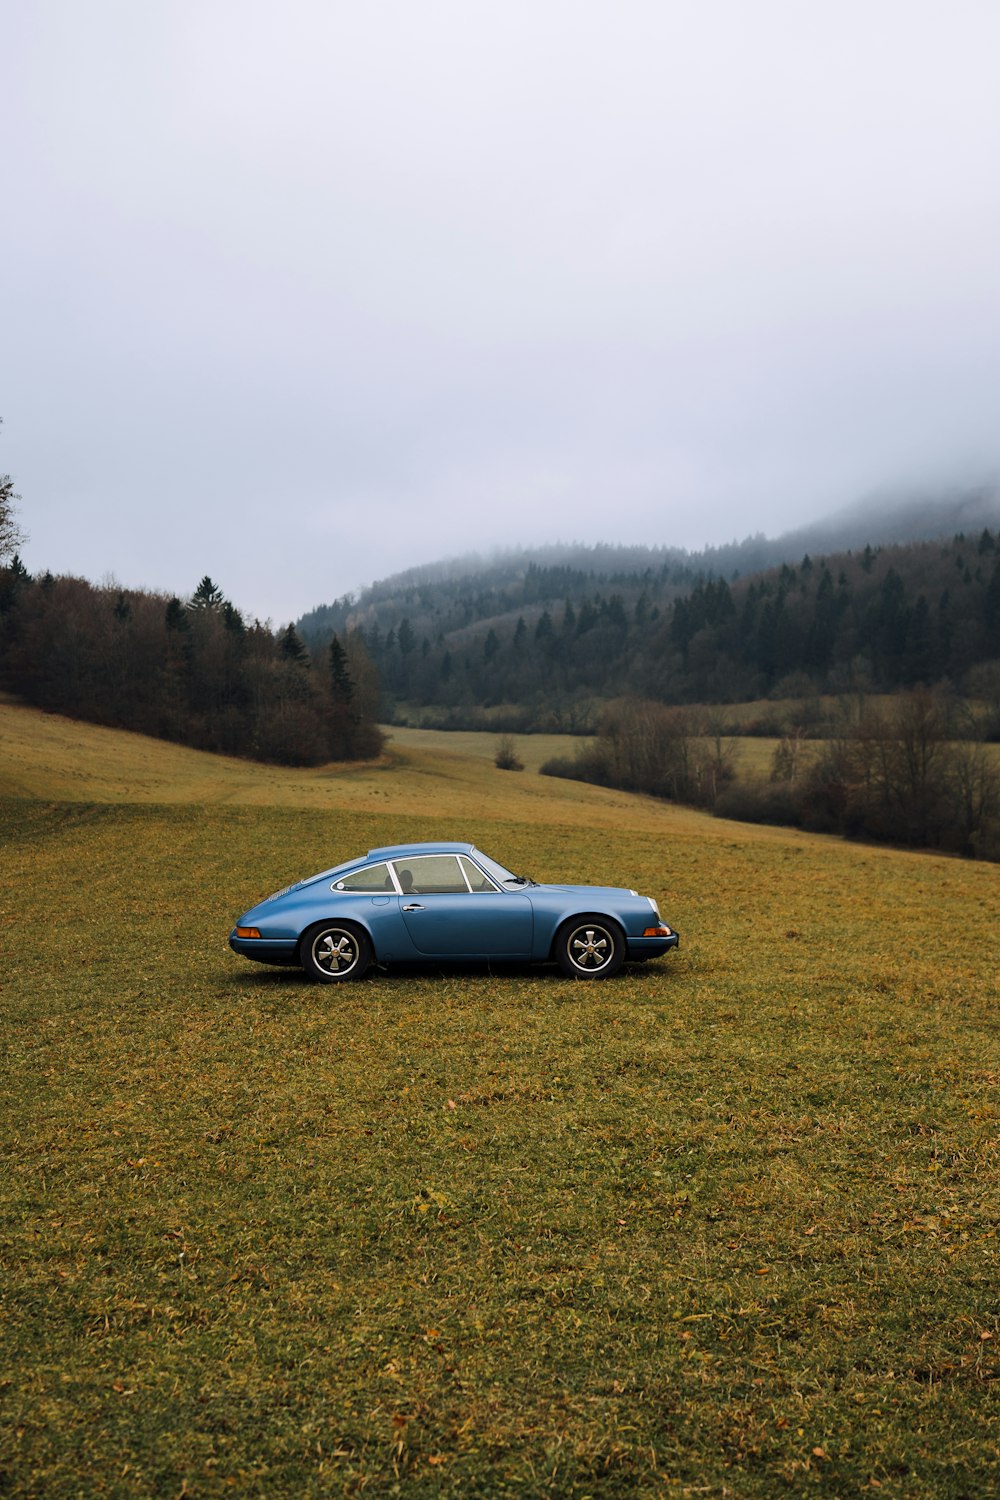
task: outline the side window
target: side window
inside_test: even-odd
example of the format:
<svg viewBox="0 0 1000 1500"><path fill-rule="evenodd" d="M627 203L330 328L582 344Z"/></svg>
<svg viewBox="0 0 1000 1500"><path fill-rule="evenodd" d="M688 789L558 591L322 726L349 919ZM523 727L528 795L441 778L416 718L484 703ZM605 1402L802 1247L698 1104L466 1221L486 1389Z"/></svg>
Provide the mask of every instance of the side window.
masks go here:
<svg viewBox="0 0 1000 1500"><path fill-rule="evenodd" d="M394 888L388 865L384 863L363 867L343 877L334 883L333 889L339 891L380 892L386 891L393 892Z"/></svg>
<svg viewBox="0 0 1000 1500"><path fill-rule="evenodd" d="M473 893L490 892L496 892L498 887L470 860L464 856L459 856L461 865Z"/></svg>
<svg viewBox="0 0 1000 1500"><path fill-rule="evenodd" d="M457 855L410 856L394 862L395 871L403 894L458 893L469 893Z"/></svg>

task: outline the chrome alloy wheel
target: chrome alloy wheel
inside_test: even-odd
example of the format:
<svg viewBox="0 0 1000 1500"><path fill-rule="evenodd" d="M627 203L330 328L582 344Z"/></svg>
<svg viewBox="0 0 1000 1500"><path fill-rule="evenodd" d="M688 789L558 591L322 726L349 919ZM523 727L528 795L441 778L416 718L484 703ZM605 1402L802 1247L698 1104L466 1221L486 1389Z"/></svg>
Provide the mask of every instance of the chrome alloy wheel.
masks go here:
<svg viewBox="0 0 1000 1500"><path fill-rule="evenodd" d="M598 980L611 977L622 968L626 952L625 937L618 925L610 919L595 913L580 913L562 926L557 933L553 945L553 956L567 977L584 980Z"/></svg>
<svg viewBox="0 0 1000 1500"><path fill-rule="evenodd" d="M596 912L581 912L562 925L552 945L552 957L570 980L608 980L618 972L625 960L625 936L617 922Z"/></svg>
<svg viewBox="0 0 1000 1500"><path fill-rule="evenodd" d="M372 962L373 954L370 941L363 931L347 923L328 922L317 925L304 934L300 946L300 961L307 974L314 979L324 983L334 983L361 978Z"/></svg>
<svg viewBox="0 0 1000 1500"><path fill-rule="evenodd" d="M312 944L312 954L318 968L328 973L344 977L357 962L358 952L357 944L351 935L341 930L328 930L319 934Z"/></svg>
<svg viewBox="0 0 1000 1500"><path fill-rule="evenodd" d="M580 968L589 971L599 970L608 963L614 951L614 946L607 933L598 928L588 926L575 931L569 941L569 952L575 964Z"/></svg>

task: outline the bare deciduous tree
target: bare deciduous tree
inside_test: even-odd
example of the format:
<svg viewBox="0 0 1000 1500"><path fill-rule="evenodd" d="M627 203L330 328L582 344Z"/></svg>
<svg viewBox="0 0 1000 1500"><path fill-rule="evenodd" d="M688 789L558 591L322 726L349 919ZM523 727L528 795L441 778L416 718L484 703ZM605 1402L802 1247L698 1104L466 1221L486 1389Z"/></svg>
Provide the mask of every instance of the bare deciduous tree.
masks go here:
<svg viewBox="0 0 1000 1500"><path fill-rule="evenodd" d="M14 492L13 482L10 475L0 474L0 567L16 554L17 549L26 539L16 522L16 506L21 497Z"/></svg>

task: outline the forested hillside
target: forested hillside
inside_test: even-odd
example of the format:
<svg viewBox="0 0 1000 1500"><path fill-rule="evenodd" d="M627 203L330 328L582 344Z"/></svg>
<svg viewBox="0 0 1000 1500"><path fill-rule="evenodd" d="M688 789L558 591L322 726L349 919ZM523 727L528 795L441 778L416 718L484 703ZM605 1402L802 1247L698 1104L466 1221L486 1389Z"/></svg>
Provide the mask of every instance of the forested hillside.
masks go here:
<svg viewBox="0 0 1000 1500"><path fill-rule="evenodd" d="M405 620L420 640L503 617L511 611L557 609L568 598L576 605L599 589L637 599L643 592L655 594L654 604L692 588L698 580L744 578L786 563L798 563L807 552L814 557L880 546L979 533L1000 526L1000 491L980 489L944 497L911 499L894 504L856 506L772 539L758 532L741 540L692 552L668 545L560 544L515 548L491 558L473 554L416 566L307 612L297 623L300 633L320 644L353 623L385 635Z"/></svg>
<svg viewBox="0 0 1000 1500"><path fill-rule="evenodd" d="M378 703L377 684L363 644L358 638L333 639L314 659L292 626L277 635L258 621L248 622L207 576L187 601L137 590L97 587L77 577L31 577L15 557L7 569L0 567L0 684L33 705L96 723L133 730L203 749L298 766L377 754L382 742L374 721Z"/></svg>
<svg viewBox="0 0 1000 1500"><path fill-rule="evenodd" d="M741 701L784 690L797 694L861 687L889 691L947 680L959 686L977 668L1000 657L1000 532L985 525L977 535L851 550L784 563L746 576L729 576L709 564L710 555L685 559L634 549L596 548L547 563L514 555L460 576L407 575L311 613L299 622L300 632L318 649L334 630L361 632L382 681L386 714L472 726L485 720L510 728L587 728L600 701L628 695L670 703Z"/></svg>

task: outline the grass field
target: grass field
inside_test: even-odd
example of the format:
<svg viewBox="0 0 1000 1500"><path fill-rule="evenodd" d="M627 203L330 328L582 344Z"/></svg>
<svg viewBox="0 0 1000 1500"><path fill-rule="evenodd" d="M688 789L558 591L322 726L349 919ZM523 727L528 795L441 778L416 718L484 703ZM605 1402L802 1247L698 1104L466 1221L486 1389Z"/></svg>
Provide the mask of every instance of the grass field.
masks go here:
<svg viewBox="0 0 1000 1500"><path fill-rule="evenodd" d="M996 925L1000 869L731 823L574 783L495 771L488 757L397 737L379 766L292 772L214 758L0 704L0 918L4 1156L0 1195L0 1492L13 1496L391 1495L418 1496L989 1496L1000 1491L997 1150L1000 1132ZM684 936L679 953L599 985L572 984L549 970L380 973L337 992L239 961L225 945L232 918L266 892L371 845L411 837L466 837L537 878L621 881L654 895Z"/></svg>

